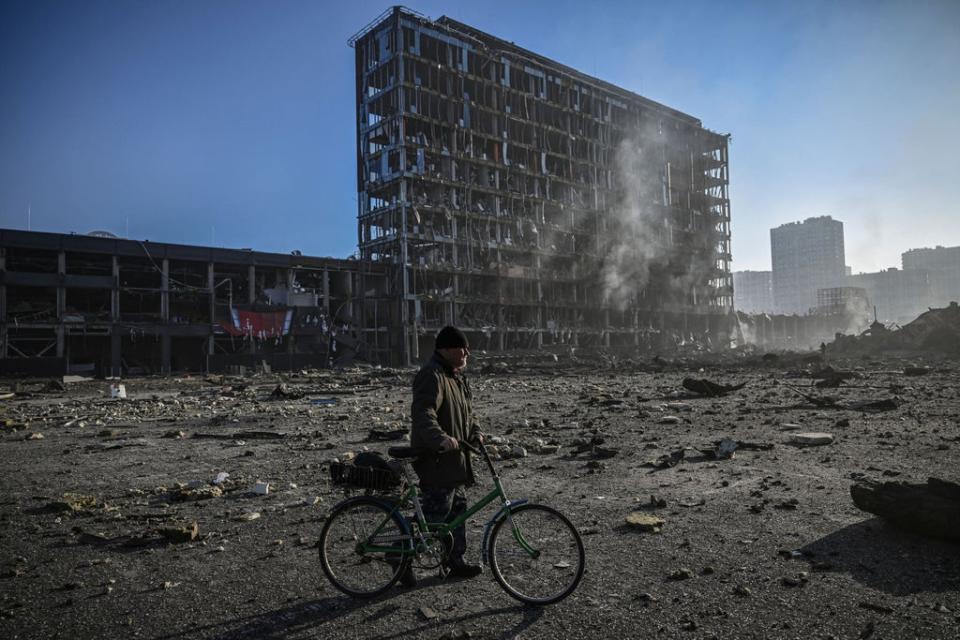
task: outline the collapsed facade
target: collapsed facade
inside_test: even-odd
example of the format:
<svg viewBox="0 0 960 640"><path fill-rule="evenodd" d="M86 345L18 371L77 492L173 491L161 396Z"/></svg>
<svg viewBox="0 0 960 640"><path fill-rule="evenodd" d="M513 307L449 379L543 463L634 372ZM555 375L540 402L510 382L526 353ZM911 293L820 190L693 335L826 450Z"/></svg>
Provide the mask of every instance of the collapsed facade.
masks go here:
<svg viewBox="0 0 960 640"><path fill-rule="evenodd" d="M379 320L389 315L389 301L377 296L385 289L386 276L381 266L357 261L76 235L0 229L0 373L8 375L51 375L67 373L122 376L139 373L169 373L173 371L221 371L233 366L254 367L266 364L280 369L321 366L356 355L373 362L388 360L387 329Z"/></svg>
<svg viewBox="0 0 960 640"><path fill-rule="evenodd" d="M709 131L695 118L445 17L435 21L395 6L349 40L356 52L358 222L361 259L390 268L390 293L398 305L392 344L406 363L419 360L436 330L448 322L462 327L475 347L496 350L563 346L636 349L697 337L726 335L732 308L728 166L728 136Z"/></svg>
<svg viewBox="0 0 960 640"><path fill-rule="evenodd" d="M0 372L45 375L56 371L113 375L221 370L230 366L323 367L347 353L378 364L401 365L423 360L439 327L453 323L463 328L475 348L493 350L586 348L633 351L689 344L722 344L730 335L733 302L728 187L728 136L706 130L700 120L445 17L436 21L395 6L349 40L356 53L358 233L359 261L147 242L115 238L0 230Z"/></svg>

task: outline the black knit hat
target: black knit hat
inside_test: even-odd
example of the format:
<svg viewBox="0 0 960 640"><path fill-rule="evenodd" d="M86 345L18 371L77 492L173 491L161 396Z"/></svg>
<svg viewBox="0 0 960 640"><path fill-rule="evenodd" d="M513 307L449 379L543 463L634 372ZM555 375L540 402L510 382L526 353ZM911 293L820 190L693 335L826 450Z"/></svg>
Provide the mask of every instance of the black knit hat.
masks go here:
<svg viewBox="0 0 960 640"><path fill-rule="evenodd" d="M469 348L467 337L462 331L455 327L451 326L446 326L437 334L435 342L435 349L454 348Z"/></svg>

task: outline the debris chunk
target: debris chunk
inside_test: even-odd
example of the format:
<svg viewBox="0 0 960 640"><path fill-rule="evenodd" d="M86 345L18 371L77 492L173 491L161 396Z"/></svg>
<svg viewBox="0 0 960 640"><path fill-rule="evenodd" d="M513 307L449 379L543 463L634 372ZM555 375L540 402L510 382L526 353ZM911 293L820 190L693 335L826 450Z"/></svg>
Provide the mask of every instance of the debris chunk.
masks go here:
<svg viewBox="0 0 960 640"><path fill-rule="evenodd" d="M852 485L850 491L854 504L862 510L878 516L902 528L922 535L960 542L960 484L929 477L927 484L912 484L904 482L889 482L879 483L865 479Z"/></svg>
<svg viewBox="0 0 960 640"><path fill-rule="evenodd" d="M636 529L642 531L657 533L661 532L661 527L666 523L665 519L640 512L632 512L625 517L627 524Z"/></svg>
<svg viewBox="0 0 960 640"><path fill-rule="evenodd" d="M719 397L743 388L747 383L742 383L738 385L725 385L716 383L707 379L696 379L687 377L683 379L682 386L686 389L695 393L711 397Z"/></svg>
<svg viewBox="0 0 960 640"><path fill-rule="evenodd" d="M834 440L834 435L822 432L804 432L792 434L789 441L794 444L806 446L815 446L831 444Z"/></svg>
<svg viewBox="0 0 960 640"><path fill-rule="evenodd" d="M168 541L175 544L190 542L196 540L199 534L199 528L197 523L193 522L191 525L183 527L176 527L162 528L158 530L159 534Z"/></svg>

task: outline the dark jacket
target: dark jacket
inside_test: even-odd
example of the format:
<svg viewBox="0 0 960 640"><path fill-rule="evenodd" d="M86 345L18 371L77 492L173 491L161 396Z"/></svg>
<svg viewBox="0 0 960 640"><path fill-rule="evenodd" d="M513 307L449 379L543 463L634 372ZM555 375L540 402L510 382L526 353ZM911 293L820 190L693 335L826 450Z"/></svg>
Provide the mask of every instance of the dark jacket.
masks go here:
<svg viewBox="0 0 960 640"><path fill-rule="evenodd" d="M470 406L471 396L468 384L462 374L455 373L437 352L420 370L413 381L411 447L437 451L445 435L461 440L470 440L475 435ZM474 478L469 453L462 449L422 457L413 465L424 488L447 487L473 484Z"/></svg>

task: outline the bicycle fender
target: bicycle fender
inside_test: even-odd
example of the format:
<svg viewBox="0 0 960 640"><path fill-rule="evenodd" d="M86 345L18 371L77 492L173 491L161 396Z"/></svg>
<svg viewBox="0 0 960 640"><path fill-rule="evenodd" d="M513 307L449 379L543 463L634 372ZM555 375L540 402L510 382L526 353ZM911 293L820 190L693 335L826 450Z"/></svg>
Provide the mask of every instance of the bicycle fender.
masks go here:
<svg viewBox="0 0 960 640"><path fill-rule="evenodd" d="M510 501L504 506L493 516L488 521L485 526L484 533L481 545L481 564L488 565L488 544L490 534L494 525L509 513L510 509L530 502L526 499L520 499L522 500Z"/></svg>

